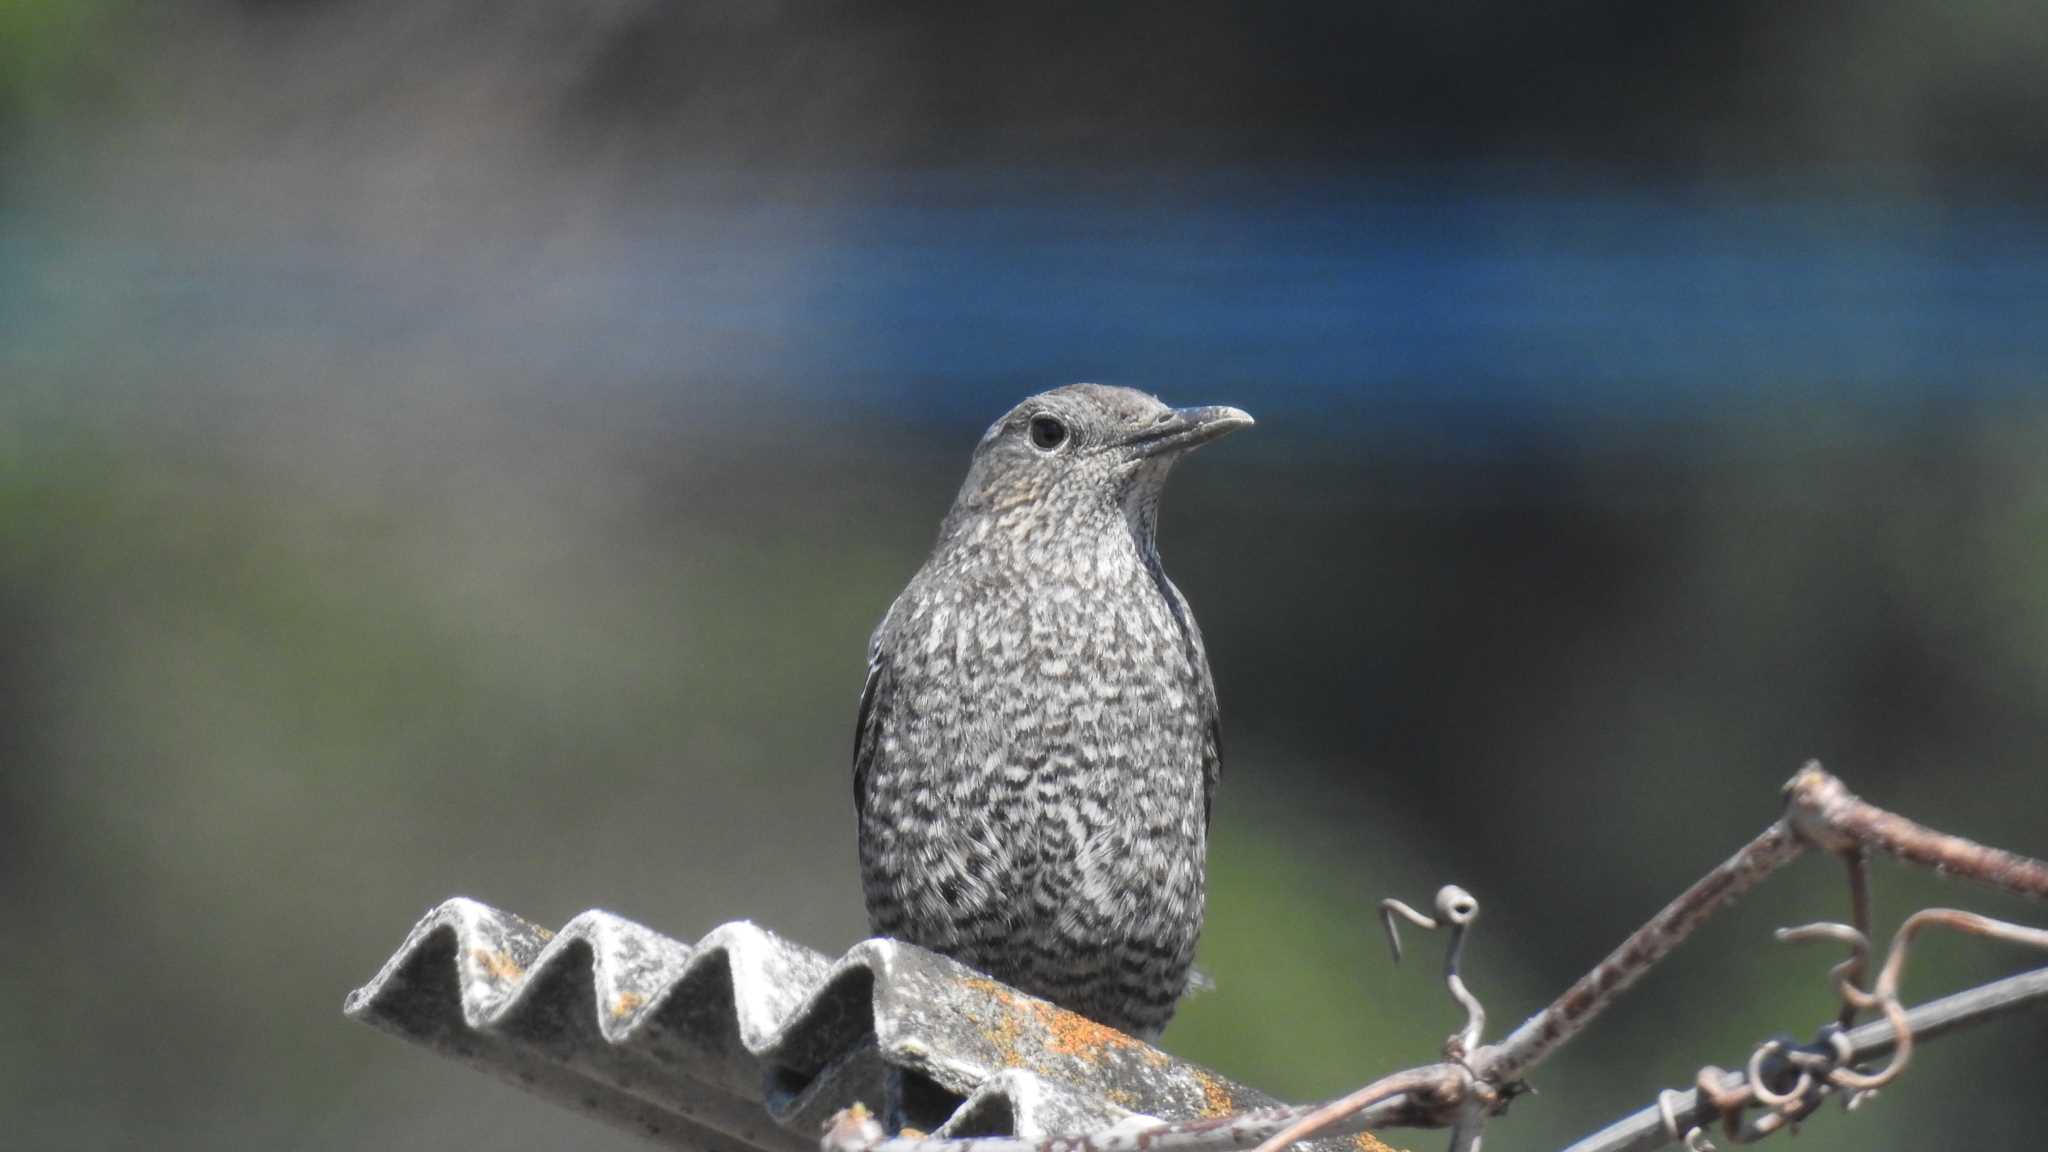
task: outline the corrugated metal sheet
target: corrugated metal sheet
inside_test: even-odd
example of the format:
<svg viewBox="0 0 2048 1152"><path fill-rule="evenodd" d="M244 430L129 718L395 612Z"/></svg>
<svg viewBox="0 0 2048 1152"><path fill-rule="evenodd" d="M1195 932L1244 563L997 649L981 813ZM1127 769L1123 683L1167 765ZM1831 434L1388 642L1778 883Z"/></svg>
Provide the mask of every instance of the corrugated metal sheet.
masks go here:
<svg viewBox="0 0 2048 1152"><path fill-rule="evenodd" d="M346 998L346 1015L493 1073L540 1094L670 1145L722 1152L815 1150L825 1119L856 1100L868 1104L891 1124L942 1134L1009 1134L1038 1137L1087 1131L1138 1112L1167 1120L1220 1115L1274 1102L1136 1040L1040 1001L922 949L890 941L866 941L836 961L745 922L727 924L690 946L600 910L579 915L558 933L460 897L431 910L373 980Z"/></svg>

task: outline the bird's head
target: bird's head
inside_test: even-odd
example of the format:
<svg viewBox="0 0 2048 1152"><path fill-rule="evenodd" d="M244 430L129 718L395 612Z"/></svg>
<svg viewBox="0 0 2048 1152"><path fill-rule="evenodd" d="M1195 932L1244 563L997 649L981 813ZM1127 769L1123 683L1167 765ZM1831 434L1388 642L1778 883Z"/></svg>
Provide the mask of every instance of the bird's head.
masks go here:
<svg viewBox="0 0 2048 1152"><path fill-rule="evenodd" d="M960 530L998 531L1014 538L1069 526L1083 530L1126 520L1143 540L1150 541L1158 500L1171 465L1184 453L1253 423L1251 416L1234 407L1171 408L1150 395L1132 389L1084 383L1065 386L1028 398L994 423L978 443L970 471L948 519L948 535Z"/></svg>

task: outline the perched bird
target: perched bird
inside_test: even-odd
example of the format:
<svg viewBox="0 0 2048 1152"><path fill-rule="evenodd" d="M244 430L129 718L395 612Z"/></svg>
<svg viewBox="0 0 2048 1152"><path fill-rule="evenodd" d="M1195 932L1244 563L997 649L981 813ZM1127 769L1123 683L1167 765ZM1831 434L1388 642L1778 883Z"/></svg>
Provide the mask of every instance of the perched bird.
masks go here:
<svg viewBox="0 0 2048 1152"><path fill-rule="evenodd" d="M1207 825L1219 768L1219 710L1200 632L1187 604L1161 567L1154 539L1158 505L1169 471L1181 454L1253 422L1229 406L1176 409L1130 389L1079 383L1031 397L997 421L982 438L933 551L874 631L857 721L854 778L865 899L873 931L947 954L1014 986L1139 1037L1157 1038L1186 988L1204 913Z"/></svg>

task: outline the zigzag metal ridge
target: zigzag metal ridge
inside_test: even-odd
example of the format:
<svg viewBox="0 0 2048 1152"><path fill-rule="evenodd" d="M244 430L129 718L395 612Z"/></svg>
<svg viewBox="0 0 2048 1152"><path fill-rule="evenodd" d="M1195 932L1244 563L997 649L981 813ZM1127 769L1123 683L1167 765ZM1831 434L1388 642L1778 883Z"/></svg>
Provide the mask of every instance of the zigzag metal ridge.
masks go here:
<svg viewBox="0 0 2048 1152"><path fill-rule="evenodd" d="M1034 1138L1092 1130L1137 1112L1169 1119L1215 1115L1272 1103L1264 1096L918 948L886 939L861 942L836 961L744 921L721 925L692 947L602 910L582 913L557 934L474 900L454 897L429 912L372 980L346 998L346 1015L493 1073L537 1093L670 1145L720 1152L810 1150L829 1115L859 1100L890 1122L945 1134L1014 1134Z"/></svg>

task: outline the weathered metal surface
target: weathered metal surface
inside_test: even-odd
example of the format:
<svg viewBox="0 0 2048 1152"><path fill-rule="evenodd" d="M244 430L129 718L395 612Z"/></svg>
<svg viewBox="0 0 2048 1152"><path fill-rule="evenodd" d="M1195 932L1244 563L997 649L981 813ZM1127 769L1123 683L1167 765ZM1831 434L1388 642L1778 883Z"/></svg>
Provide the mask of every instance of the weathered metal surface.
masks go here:
<svg viewBox="0 0 2048 1152"><path fill-rule="evenodd" d="M1058 1135L1092 1129L1137 1113L1168 1119L1213 1116L1272 1103L1270 1098L913 946L885 940L864 941L836 961L745 922L726 924L690 946L603 911L586 912L555 933L474 901L457 897L430 911L372 981L346 998L346 1014L662 1143L717 1152L814 1150L825 1119L854 1101L866 1102L890 1124L946 1134Z"/></svg>

